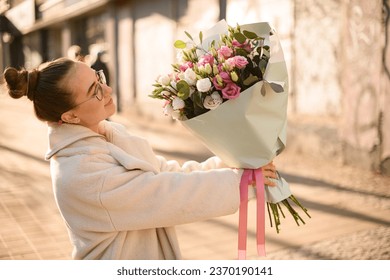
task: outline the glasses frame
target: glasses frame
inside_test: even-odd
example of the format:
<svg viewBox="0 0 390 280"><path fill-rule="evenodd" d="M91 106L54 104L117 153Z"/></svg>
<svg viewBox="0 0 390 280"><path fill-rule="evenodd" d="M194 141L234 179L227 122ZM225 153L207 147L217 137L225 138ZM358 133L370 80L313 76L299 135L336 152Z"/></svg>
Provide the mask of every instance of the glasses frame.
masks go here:
<svg viewBox="0 0 390 280"><path fill-rule="evenodd" d="M72 109L73 109L95 98L99 101L102 101L104 97L104 95L103 90L101 86L102 84L105 85L107 84L105 75L103 71L104 70L97 70L95 72L97 79L98 82L96 86L95 87L94 92L92 96L86 100L83 101L72 107ZM99 90L100 88L100 92Z"/></svg>

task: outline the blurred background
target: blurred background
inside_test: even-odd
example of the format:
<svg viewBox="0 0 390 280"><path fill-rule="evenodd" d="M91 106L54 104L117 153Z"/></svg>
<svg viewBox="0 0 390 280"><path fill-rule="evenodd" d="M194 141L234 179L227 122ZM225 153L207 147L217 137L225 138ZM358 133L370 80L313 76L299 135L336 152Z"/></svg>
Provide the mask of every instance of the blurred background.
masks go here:
<svg viewBox="0 0 390 280"><path fill-rule="evenodd" d="M148 138L157 153L182 162L189 159L202 160L212 154L177 123L162 115L162 102L148 97L157 76L171 72L171 65L177 59L173 43L176 39L186 39L184 31L194 34L208 29L223 18L231 25L268 21L275 29L282 45L289 72L289 101L287 149L276 159L278 168L290 184L294 194L308 208L313 218L303 227L298 227L288 218L282 222L282 234L276 234L274 229L266 226L267 259L390 259L390 109L390 72L390 0L141 0L0 0L0 73L8 66L34 68L43 62L63 56L82 59L93 67L105 67L119 112L112 119L126 125L128 129ZM47 144L45 124L35 119L31 104L27 99L13 100L0 87L0 259L69 259L71 250L65 226L57 210L51 189L49 166L43 159ZM183 226L177 228L185 259L236 259L237 214ZM255 250L255 218L250 216L248 234L248 258L257 258ZM255 205L250 203L250 213L255 213Z"/></svg>

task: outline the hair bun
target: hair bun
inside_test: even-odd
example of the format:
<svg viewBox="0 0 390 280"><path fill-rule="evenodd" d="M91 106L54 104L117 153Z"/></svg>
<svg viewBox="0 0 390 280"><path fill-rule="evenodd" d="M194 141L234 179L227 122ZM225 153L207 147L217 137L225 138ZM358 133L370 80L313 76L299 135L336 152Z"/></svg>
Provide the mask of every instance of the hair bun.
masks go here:
<svg viewBox="0 0 390 280"><path fill-rule="evenodd" d="M12 67L10 67L5 70L4 74L4 78L7 84L8 91L10 96L14 98L19 98L25 95L25 92L26 84L23 89L23 86L24 82L22 81L20 72L16 69ZM26 72L27 75L27 71L23 71Z"/></svg>
<svg viewBox="0 0 390 280"><path fill-rule="evenodd" d="M8 67L4 73L4 77L7 84L8 91L10 96L16 99L20 98L23 96L27 96L30 100L34 101L34 95L37 84L39 74L39 70L34 70L30 72L26 70L18 70L12 67Z"/></svg>

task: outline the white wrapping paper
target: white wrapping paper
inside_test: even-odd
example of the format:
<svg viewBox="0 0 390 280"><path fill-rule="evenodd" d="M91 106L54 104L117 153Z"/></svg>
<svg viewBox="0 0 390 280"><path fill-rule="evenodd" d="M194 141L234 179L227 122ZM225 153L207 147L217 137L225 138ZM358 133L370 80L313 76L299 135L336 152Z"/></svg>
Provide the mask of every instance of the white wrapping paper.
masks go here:
<svg viewBox="0 0 390 280"><path fill-rule="evenodd" d="M206 145L210 151L222 159L224 163L231 167L239 168L256 169L265 165L271 161L284 150L286 143L287 115L288 87L288 78L287 69L280 43L275 32L267 22L240 26L242 30L251 31L265 38L265 45L269 45L271 54L265 73L264 79L241 93L239 97L225 102L216 109L185 121L181 121L182 125L188 129ZM286 182L281 176L277 181L277 188L266 188L266 196L268 202L276 203L292 195ZM220 33L227 33L227 22L221 21L211 29L205 32L204 47L213 40L218 39ZM280 92L274 92L274 88Z"/></svg>
<svg viewBox="0 0 390 280"><path fill-rule="evenodd" d="M282 51L278 38L267 22L258 24L242 25L241 29L255 32L260 36L266 37L265 44L270 44L271 56L264 76L264 80L257 83L250 88L242 92L238 98L227 101L215 109L191 119L180 122L203 141L205 145L228 165L232 167L253 169L263 166L269 162L284 149L286 142L287 114L288 86L288 79L287 70ZM211 29L219 33L210 35L209 39L219 35L223 25L226 29L222 32L227 32L227 25L222 21ZM269 83L277 84L283 87L283 92L274 92ZM204 44L211 40L205 38ZM265 91L264 97L261 90ZM273 35L270 35L271 30Z"/></svg>

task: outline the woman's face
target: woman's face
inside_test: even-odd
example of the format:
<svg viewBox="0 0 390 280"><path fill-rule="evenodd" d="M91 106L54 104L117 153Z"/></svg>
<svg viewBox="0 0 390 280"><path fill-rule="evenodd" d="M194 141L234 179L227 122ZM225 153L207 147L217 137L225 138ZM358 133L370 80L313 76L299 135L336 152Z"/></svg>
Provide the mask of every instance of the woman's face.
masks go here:
<svg viewBox="0 0 390 280"><path fill-rule="evenodd" d="M67 122L79 124L89 128L98 133L98 126L101 121L106 119L114 114L116 110L116 108L111 96L112 90L108 85L101 83L95 70L84 63L80 62L76 62L75 70L69 77L67 81L67 85L71 85L74 99L75 107L67 112L71 117L75 117L74 119L69 121L65 120Z"/></svg>

